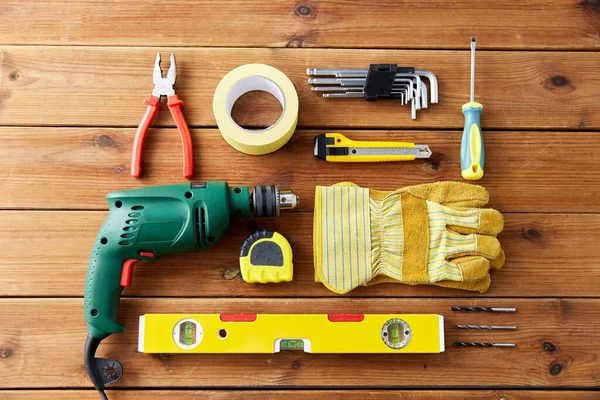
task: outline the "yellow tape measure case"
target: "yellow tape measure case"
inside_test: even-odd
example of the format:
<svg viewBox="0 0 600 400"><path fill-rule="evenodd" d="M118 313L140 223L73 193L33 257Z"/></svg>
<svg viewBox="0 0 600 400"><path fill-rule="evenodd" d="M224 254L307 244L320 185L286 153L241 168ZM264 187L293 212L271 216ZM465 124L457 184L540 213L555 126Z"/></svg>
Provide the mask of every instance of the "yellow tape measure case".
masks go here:
<svg viewBox="0 0 600 400"><path fill-rule="evenodd" d="M252 283L269 283L288 282L293 280L293 255L291 247L287 239L282 235L277 232L263 230L250 235L245 241L241 247L240 252L240 271L245 282Z"/></svg>

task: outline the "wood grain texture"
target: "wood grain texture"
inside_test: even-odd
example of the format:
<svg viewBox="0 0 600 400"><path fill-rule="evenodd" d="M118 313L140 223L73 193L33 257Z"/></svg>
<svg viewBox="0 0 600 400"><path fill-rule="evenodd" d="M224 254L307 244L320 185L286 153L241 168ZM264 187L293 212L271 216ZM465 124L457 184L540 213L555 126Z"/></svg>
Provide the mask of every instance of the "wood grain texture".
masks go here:
<svg viewBox="0 0 600 400"><path fill-rule="evenodd" d="M239 220L234 223L228 236L213 248L201 252L167 256L155 262L141 262L135 267L132 287L125 289L124 295L134 296L223 297L296 297L337 296L319 283L314 282L312 250L312 213L292 213L271 219ZM490 296L494 297L513 296L526 297L535 296L600 297L600 256L597 252L597 238L600 234L600 215L550 214L505 214L506 226L499 239L506 253L507 263L503 269L492 273L492 287L483 295L474 293L428 286L411 286L400 284L385 284L358 288L351 292L351 296L369 296L400 297L432 296L439 297ZM0 262L0 296L82 296L87 266L93 242L105 217L105 212L6 212L0 212L0 247L4 250ZM240 280L238 256L239 249L245 238L259 228L277 230L290 238L294 254L294 282L268 285L248 284Z"/></svg>
<svg viewBox="0 0 600 400"><path fill-rule="evenodd" d="M447 2L440 0L417 3L409 1L383 0L366 4L350 0L323 0L248 1L223 2L212 0L201 0L165 3L158 0L127 2L90 0L66 3L56 0L47 1L5 0L0 6L5 23L0 26L0 41L4 44L187 46L310 47L411 48L468 48L468 38L475 35L481 48L512 49L600 49L600 20L598 6L594 1L562 0L544 1L540 0L516 3L487 0L475 3L468 1Z"/></svg>
<svg viewBox="0 0 600 400"><path fill-rule="evenodd" d="M391 399L426 400L597 400L600 395L600 391L550 390L421 390L374 390L370 389L360 390L248 390L239 391L233 390L114 390L108 389L107 393L111 400L133 399L138 400L170 399L187 400L287 400L291 398L306 400L320 400L324 398L335 400L387 400ZM62 400L97 400L98 396L96 391L90 390L38 390L34 391L20 390L6 390L0 392L0 400L46 400L59 395Z"/></svg>
<svg viewBox="0 0 600 400"><path fill-rule="evenodd" d="M597 239L600 235L600 112L600 4L595 0L466 1L244 0L133 0L4 0L0 2L0 363L0 400L97 399L83 365L82 349L86 332L81 299L90 249L106 213L105 193L134 187L183 182L180 140L164 104L144 150L144 179L134 180L129 173L132 140L152 87L152 68L156 52L177 54L179 73L177 91L186 105L183 111L192 131L198 180L226 180L236 184L276 184L295 190L303 199L299 208L276 219L235 221L228 236L213 249L137 264L132 287L125 290L119 318L129 331L108 338L97 354L121 360L126 374L109 392L110 399L281 399L380 400L394 398L422 400L590 400L599 398L600 354L600 275ZM505 230L499 237L508 259L505 268L492 274L492 287L483 295L434 287L388 284L356 289L348 296L338 296L313 281L312 244L312 212L315 186L350 180L365 187L392 189L413 184L460 179L459 152L463 118L460 109L469 97L469 37L478 37L476 99L485 105L482 123L486 145L486 175L479 183L491 192L491 205L505 214ZM447 352L436 355L315 355L290 352L273 355L146 355L137 353L137 317L146 312L283 312L434 312L446 316ZM291 77L300 98L299 130L281 151L258 158L237 153L221 139L212 111L213 92L221 78L234 67L255 62L273 65ZM440 101L410 120L410 110L392 101L327 100L310 91L305 74L306 67L366 67L371 63L395 63L433 70L440 82ZM338 131L358 140L403 140L429 144L434 154L430 160L393 164L335 165L312 156L312 137L325 131ZM291 238L296 269L293 283L254 286L240 281L237 254L244 237L260 228L276 229ZM244 127L263 127L279 118L279 104L267 94L250 93L235 104L234 119ZM451 313L450 305L517 306L515 315ZM516 341L516 349L456 349L450 343L460 340ZM469 332L453 329L456 323L517 324L516 332Z"/></svg>
<svg viewBox="0 0 600 400"><path fill-rule="evenodd" d="M195 126L215 126L212 108L214 90L223 76L232 69L245 63L264 63L276 67L289 76L297 88L301 106L299 127L421 128L452 128L462 130L464 123L461 107L468 100L470 55L468 51L416 51L382 50L181 48L175 51L178 62L178 94L187 105L184 110L188 124ZM152 70L156 51L171 52L173 48L65 47L22 47L2 46L2 74L0 78L0 125L137 126L144 111L143 100L149 96L152 89ZM596 73L600 60L600 52L490 52L482 51L477 54L477 79L476 100L484 104L486 110L482 119L482 129L600 129L600 115L597 111L597 99L600 92L600 76ZM376 62L409 65L432 70L438 78L440 88L439 103L419 112L417 120L410 120L410 110L394 101L367 102L360 99L324 99L310 90L305 73L307 67L365 67ZM265 126L265 118L255 111L265 105L257 101L238 121L241 125ZM157 125L174 126L171 116L164 109L156 119Z"/></svg>
<svg viewBox="0 0 600 400"><path fill-rule="evenodd" d="M110 336L98 349L98 356L118 359L127 371L116 385L123 388L146 387L246 387L250 388L310 386L314 388L367 387L389 388L438 387L458 386L465 388L492 386L499 388L554 388L563 387L596 388L600 371L600 339L597 334L600 324L599 300L510 299L464 300L460 303L494 306L514 306L519 310L514 314L473 315L448 311L457 302L452 299L305 299L127 299L122 300L119 319L129 330L123 333ZM338 313L342 312L395 313L442 313L446 318L446 352L439 354L374 354L370 355L285 353L258 355L199 355L145 354L137 352L138 318L140 314L161 312L244 313ZM82 315L83 299L0 299L0 326L7 327L0 332L0 387L13 389L32 387L57 388L63 387L88 388L89 383L82 361L82 353L86 330ZM518 330L510 332L466 332L451 328L455 323L488 322L518 325ZM470 339L514 342L518 347L511 349L488 348L480 349L451 347L453 341Z"/></svg>
<svg viewBox="0 0 600 400"><path fill-rule="evenodd" d="M129 172L131 149L135 129L65 128L0 128L0 209L108 209L104 197L109 192L147 185L167 184L182 181L182 151L176 129L151 129L144 153L144 179L133 180ZM359 140L395 140L429 144L433 152L431 159L411 162L352 164L328 163L313 156L313 136L324 132L315 130L297 131L285 147L274 153L259 157L242 154L228 146L216 129L192 130L196 167L196 180L225 180L237 185L275 184L294 190L302 199L298 210L312 211L314 201L314 186L349 181L365 187L390 190L405 186L444 180L461 180L459 154L461 133L453 131L342 131L348 137ZM491 205L504 212L600 212L600 177L597 172L600 168L600 142L598 132L486 132L486 176L478 182L491 192Z"/></svg>

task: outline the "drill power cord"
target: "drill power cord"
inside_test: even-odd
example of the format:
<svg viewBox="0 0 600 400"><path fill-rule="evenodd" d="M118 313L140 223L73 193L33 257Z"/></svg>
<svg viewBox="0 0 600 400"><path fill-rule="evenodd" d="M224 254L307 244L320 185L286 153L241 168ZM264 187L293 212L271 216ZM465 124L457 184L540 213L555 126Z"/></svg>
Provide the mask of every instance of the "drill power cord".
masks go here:
<svg viewBox="0 0 600 400"><path fill-rule="evenodd" d="M94 386L99 393L102 400L108 400L108 398L104 391L104 386L118 380L122 374L122 366L118 361L109 359L100 358L96 358L95 355L97 349L102 340L88 334L85 344L84 351L84 362L88 375Z"/></svg>

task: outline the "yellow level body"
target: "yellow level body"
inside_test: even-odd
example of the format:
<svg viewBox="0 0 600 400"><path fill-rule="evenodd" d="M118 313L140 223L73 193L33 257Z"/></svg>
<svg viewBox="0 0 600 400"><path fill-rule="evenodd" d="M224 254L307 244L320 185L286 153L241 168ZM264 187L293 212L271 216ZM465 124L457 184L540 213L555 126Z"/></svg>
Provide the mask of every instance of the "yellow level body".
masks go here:
<svg viewBox="0 0 600 400"><path fill-rule="evenodd" d="M444 328L443 316L434 314L232 314L147 314L140 317L139 344L138 351L146 353L274 353L284 350L301 350L312 353L439 353L444 351Z"/></svg>

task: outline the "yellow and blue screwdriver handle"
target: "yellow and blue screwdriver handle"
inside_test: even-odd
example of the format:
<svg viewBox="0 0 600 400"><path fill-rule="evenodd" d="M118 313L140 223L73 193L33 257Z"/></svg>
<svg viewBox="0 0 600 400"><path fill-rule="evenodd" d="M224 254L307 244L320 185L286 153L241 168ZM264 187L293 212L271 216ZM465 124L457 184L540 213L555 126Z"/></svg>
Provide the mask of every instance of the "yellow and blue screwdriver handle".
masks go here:
<svg viewBox="0 0 600 400"><path fill-rule="evenodd" d="M465 123L461 145L461 168L463 178L467 180L477 180L483 177L484 169L484 147L480 123L480 119L483 109L483 105L477 102L470 102L462 105L462 112L465 117Z"/></svg>
<svg viewBox="0 0 600 400"><path fill-rule="evenodd" d="M329 162L378 162L407 161L414 160L418 158L429 158L432 154L428 145L405 142L383 141L358 141L352 140L339 133L326 133L315 137L314 142L314 155Z"/></svg>

